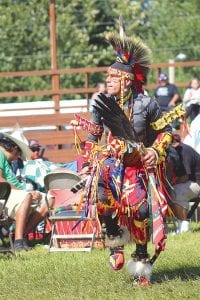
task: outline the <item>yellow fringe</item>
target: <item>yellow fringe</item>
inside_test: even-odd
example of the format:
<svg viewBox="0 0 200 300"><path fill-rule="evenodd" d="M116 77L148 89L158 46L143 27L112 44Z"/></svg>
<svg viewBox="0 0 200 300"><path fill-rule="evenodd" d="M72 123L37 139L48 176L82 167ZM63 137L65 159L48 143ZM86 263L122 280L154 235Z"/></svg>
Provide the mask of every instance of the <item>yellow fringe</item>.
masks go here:
<svg viewBox="0 0 200 300"><path fill-rule="evenodd" d="M81 153L81 149L80 145L81 141L80 138L77 133L76 126L74 126L73 130L74 128L74 137L76 150L79 155Z"/></svg>
<svg viewBox="0 0 200 300"><path fill-rule="evenodd" d="M76 213L78 216L78 214L81 209L81 207L84 201L85 193L83 193L81 194L81 198L79 202L79 203L76 208Z"/></svg>

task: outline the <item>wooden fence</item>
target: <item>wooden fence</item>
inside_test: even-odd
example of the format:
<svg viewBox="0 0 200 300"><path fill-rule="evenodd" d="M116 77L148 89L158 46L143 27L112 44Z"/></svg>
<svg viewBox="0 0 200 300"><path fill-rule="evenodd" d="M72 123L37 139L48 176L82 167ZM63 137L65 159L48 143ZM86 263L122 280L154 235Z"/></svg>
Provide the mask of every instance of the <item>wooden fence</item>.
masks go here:
<svg viewBox="0 0 200 300"><path fill-rule="evenodd" d="M73 131L69 126L70 120L74 118L74 114L70 113L62 113L60 109L60 95L73 94L81 94L85 99L89 100L89 95L97 90L95 89L97 88L89 86L89 76L95 73L107 71L107 67L100 67L96 68L85 68L73 69L51 70L36 71L14 72L0 72L0 77L6 77L11 80L16 77L39 76L52 76L52 88L49 90L21 91L13 92L0 92L0 98L30 96L48 96L48 98L52 97L52 101L54 101L53 113L49 114L45 114L45 109L48 109L48 107L43 108L39 107L33 109L40 110L40 114L36 115L31 114L19 116L19 109L14 109L14 115L9 116L10 109L5 107L4 108L4 112L8 111L8 116L0 116L0 130L7 128L11 130L17 124L21 127L30 127L29 131L25 132L26 137L29 139L37 139L42 145L46 146L46 150L45 154L51 161L58 162L67 162L75 159L77 154L75 149ZM60 80L60 76L64 74L84 74L85 82L83 87L67 89L54 84L54 77L58 80ZM157 64L153 64L152 68L154 72L159 73L161 69L167 69L173 70L173 68L194 67L200 66L200 61L193 61L189 62L182 62ZM157 82L149 83L145 88L148 89L153 89L157 86ZM89 102L85 107L86 112L80 114L85 117L90 118L88 108ZM176 82L177 87L186 87L189 82ZM86 138L87 133L80 130L79 132L80 136L83 140ZM36 126L44 128L40 130L33 130L30 128ZM47 126L51 126L54 129L43 129ZM21 107L21 112L24 110ZM43 110L41 114L41 109Z"/></svg>
<svg viewBox="0 0 200 300"><path fill-rule="evenodd" d="M32 71L16 72L0 72L0 77L14 78L19 77L42 76L51 76L52 80L52 89L48 90L23 91L9 92L0 92L0 98L12 97L33 96L44 96L52 97L55 103L55 110L59 110L59 95L69 95L78 94L83 95L85 99L89 99L89 94L90 94L96 91L96 87L89 86L89 77L91 74L105 72L107 71L107 67L98 67L92 68L93 67L89 68L65 69L57 70L59 69L51 70ZM68 89L60 87L59 83L55 89L55 84L53 84L55 78L57 78L60 83L60 76L64 74L83 74L84 78L84 86L77 88L70 88ZM193 67L200 67L200 61L192 61L188 62L180 62L153 64L151 65L151 69L159 75L160 70L165 69L172 70L172 73L176 68ZM146 85L145 88L148 90L154 89L157 85L157 81ZM187 87L189 82L176 82L177 87Z"/></svg>
<svg viewBox="0 0 200 300"><path fill-rule="evenodd" d="M74 160L78 154L76 149L74 135L70 122L74 118L74 114L68 113L62 113L56 112L52 114L41 114L36 116L34 115L16 117L12 116L8 117L0 117L0 127L7 128L11 130L18 124L21 128L25 127L29 127L29 130L24 132L25 137L29 140L37 140L45 149L44 156L48 158L51 162L61 162L65 163ZM85 140L87 136L87 132L79 129L78 134L82 141ZM81 113L82 116L90 120L90 113ZM32 127L41 127L41 129L33 130Z"/></svg>

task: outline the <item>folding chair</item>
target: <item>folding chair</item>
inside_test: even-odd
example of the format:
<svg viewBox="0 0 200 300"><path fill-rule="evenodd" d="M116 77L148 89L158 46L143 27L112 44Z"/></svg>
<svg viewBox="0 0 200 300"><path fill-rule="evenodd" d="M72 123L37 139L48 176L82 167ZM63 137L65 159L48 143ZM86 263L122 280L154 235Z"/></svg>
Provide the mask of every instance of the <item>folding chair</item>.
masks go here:
<svg viewBox="0 0 200 300"><path fill-rule="evenodd" d="M0 248L0 253L8 253L8 252L15 256L15 252L13 243L12 238L12 233L10 230L11 221L8 216L6 206L7 201L11 191L11 187L9 183L5 182L0 182L0 237L2 244L2 245ZM5 232L9 239L9 243L6 242L5 239L3 232Z"/></svg>
<svg viewBox="0 0 200 300"><path fill-rule="evenodd" d="M75 194L71 191L77 184L81 182L81 177L77 173L70 171L59 171L49 173L45 176L44 181L46 192L50 192L56 198L55 203L54 209L50 211L49 219L52 225L52 230L50 240L49 248L49 252L58 251L90 251L92 250L95 238L97 225L95 210L95 206L90 206L88 214L86 214L86 207L84 203L81 205L80 210L76 210L77 206L81 199L81 191ZM90 223L90 233L83 233L84 225ZM61 199L57 200L61 195ZM61 230L64 228L66 230Z"/></svg>

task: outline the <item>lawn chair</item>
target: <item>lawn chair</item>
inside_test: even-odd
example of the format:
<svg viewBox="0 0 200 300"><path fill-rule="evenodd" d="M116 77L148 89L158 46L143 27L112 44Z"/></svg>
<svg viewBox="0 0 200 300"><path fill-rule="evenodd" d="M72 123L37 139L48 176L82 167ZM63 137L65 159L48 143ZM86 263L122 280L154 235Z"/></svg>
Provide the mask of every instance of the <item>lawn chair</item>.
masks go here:
<svg viewBox="0 0 200 300"><path fill-rule="evenodd" d="M75 172L59 170L50 173L45 176L44 181L46 192L50 192L51 195L55 197L55 207L50 211L49 220L52 225L52 229L49 247L49 252L58 251L90 251L92 250L95 238L97 225L96 214L96 209L93 205L89 207L88 215L86 212L86 207L85 203L80 204L80 209L77 210L81 199L82 190L75 193L72 192L74 186L81 182L81 177ZM90 231L83 233L84 229L89 225Z"/></svg>
<svg viewBox="0 0 200 300"><path fill-rule="evenodd" d="M2 245L0 248L0 253L8 253L8 252L15 256L15 252L13 243L12 238L12 232L10 231L10 227L11 223L7 213L6 204L11 191L11 187L9 183L5 182L0 182L0 237L2 244ZM5 240L5 236L7 236L8 235L9 242L8 244Z"/></svg>

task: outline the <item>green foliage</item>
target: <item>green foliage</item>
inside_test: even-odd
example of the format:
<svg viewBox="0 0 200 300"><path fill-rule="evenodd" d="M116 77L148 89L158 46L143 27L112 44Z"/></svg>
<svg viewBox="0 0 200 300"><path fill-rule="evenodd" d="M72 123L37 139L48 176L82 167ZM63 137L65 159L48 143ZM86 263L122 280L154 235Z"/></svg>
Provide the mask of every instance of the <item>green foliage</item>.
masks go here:
<svg viewBox="0 0 200 300"><path fill-rule="evenodd" d="M57 58L58 69L103 66L108 65L114 61L113 49L105 42L105 33L109 31L118 30L118 19L120 14L124 16L127 34L141 36L153 51L153 62L167 62L169 58L176 58L179 53L183 53L187 56L186 60L198 60L200 55L199 37L200 25L199 13L200 9L200 2L196 0L187 1L179 0L159 1L135 0L56 0L56 7ZM5 0L0 2L0 53L1 71L47 70L51 68L50 35L49 10L50 0L31 1L21 0ZM15 80L8 78L0 78L0 91L6 91L46 89L50 89L50 80L45 75L36 79L30 78L19 78ZM61 88L80 87L84 80L83 76L66 76L61 78ZM198 69L193 68L178 72L178 79L185 81L198 74ZM101 74L94 74L89 79L90 83L94 86L105 77ZM2 102L14 101L12 99L3 99Z"/></svg>
<svg viewBox="0 0 200 300"><path fill-rule="evenodd" d="M111 47L107 51L108 45L105 40L105 32L116 28L118 31L118 20L122 7L121 2L116 0L108 1L87 0L85 1L78 0L76 1L68 1L68 5L64 6L58 2L57 5L57 15L58 57L58 62L59 68L68 68L91 67L108 65L110 63L114 60L113 51ZM77 75L75 78L65 77L61 84L64 87L74 87L84 79L83 74L80 80ZM124 13L130 15L135 13L135 7L128 9L128 5L130 1L126 0L124 3ZM92 75L95 77L90 76L90 81L95 86L100 80L101 82L103 77L102 73L97 75Z"/></svg>
<svg viewBox="0 0 200 300"><path fill-rule="evenodd" d="M147 11L147 15L148 21L146 21L146 26L148 23L148 30L145 35L150 44L151 48L153 49L155 62L161 62L160 59L165 61L169 58L174 58L181 52L187 55L187 60L197 60L200 52L200 48L198 40L199 30L200 21L198 17L199 9L199 0L187 1L182 1L178 0L172 1L156 1L152 1L152 7Z"/></svg>
<svg viewBox="0 0 200 300"><path fill-rule="evenodd" d="M36 70L49 69L50 63L49 29L48 4L46 0L41 0L39 4L37 0L27 1L3 1L0 5L0 38L1 42L0 47L0 53L1 71L21 71ZM40 76L36 79L30 77L26 79L22 78L13 79L9 78L1 78L0 83L0 91L9 91L45 89L49 89L49 83L47 79ZM3 102L11 102L15 99L3 99Z"/></svg>

